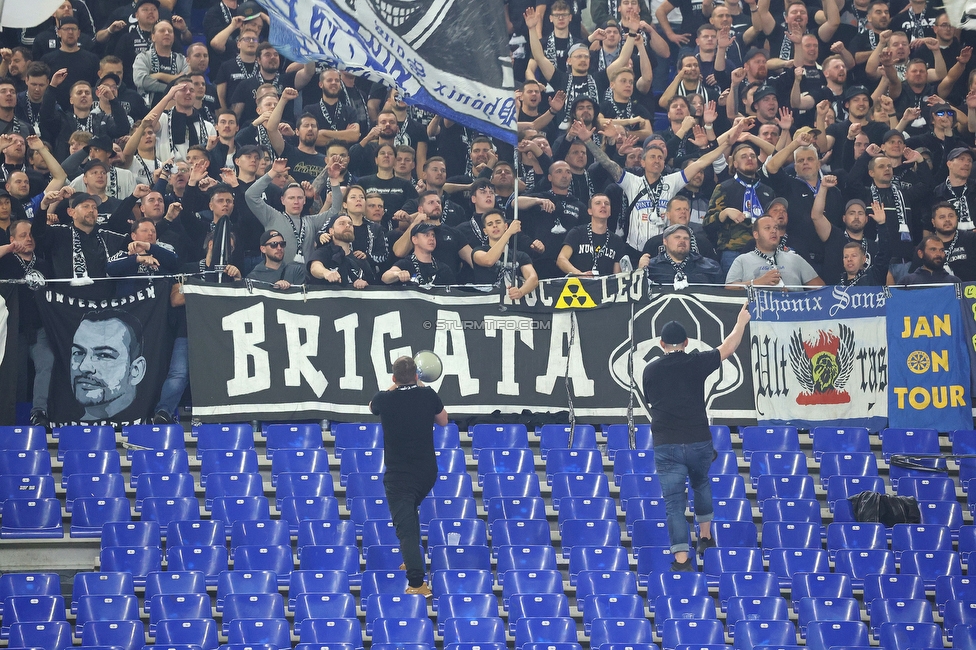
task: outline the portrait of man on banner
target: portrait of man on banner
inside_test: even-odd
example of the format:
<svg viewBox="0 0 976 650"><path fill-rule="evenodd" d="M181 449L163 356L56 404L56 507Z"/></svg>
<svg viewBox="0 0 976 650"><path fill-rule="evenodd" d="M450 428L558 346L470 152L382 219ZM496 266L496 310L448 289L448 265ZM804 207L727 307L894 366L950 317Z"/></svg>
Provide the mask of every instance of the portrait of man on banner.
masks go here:
<svg viewBox="0 0 976 650"><path fill-rule="evenodd" d="M143 327L137 318L124 311L109 309L90 312L83 317L73 335L69 368L72 392L77 403L84 408L83 421L93 421L112 420L115 416L129 408L135 400L138 388L146 374L146 359L143 355Z"/></svg>

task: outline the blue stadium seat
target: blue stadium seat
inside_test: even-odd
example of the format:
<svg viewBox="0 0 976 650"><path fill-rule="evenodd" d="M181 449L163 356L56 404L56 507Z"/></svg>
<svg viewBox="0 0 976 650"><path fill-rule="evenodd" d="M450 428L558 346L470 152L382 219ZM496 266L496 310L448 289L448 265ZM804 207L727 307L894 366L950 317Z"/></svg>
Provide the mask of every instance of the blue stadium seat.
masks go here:
<svg viewBox="0 0 976 650"><path fill-rule="evenodd" d="M562 531L562 553L564 558L568 558L573 547L578 545L591 546L618 546L620 542L621 531L617 520L594 520L574 519L563 522Z"/></svg>
<svg viewBox="0 0 976 650"><path fill-rule="evenodd" d="M149 573L145 580L144 611L148 613L152 598L158 595L173 594L206 593L206 584L205 575L198 571L186 572L157 570Z"/></svg>
<svg viewBox="0 0 976 650"><path fill-rule="evenodd" d="M156 630L156 646L171 644L191 643L198 644L202 650L217 650L218 644L218 631L216 622L210 618L202 619L178 619L162 620L157 623Z"/></svg>
<svg viewBox="0 0 976 650"><path fill-rule="evenodd" d="M420 504L419 515L422 535L427 535L429 522L434 519L456 519L477 518L477 505L474 497L460 498L440 498L429 496Z"/></svg>
<svg viewBox="0 0 976 650"><path fill-rule="evenodd" d="M405 571L372 571L368 570L362 572L360 595L360 608L364 608L372 596L379 594L404 594L408 584Z"/></svg>
<svg viewBox="0 0 976 650"><path fill-rule="evenodd" d="M962 570L958 554L952 550L914 550L901 552L900 572L904 574L921 575L927 589L933 589L937 578L941 576L962 575Z"/></svg>
<svg viewBox="0 0 976 650"><path fill-rule="evenodd" d="M652 520L637 520L633 522L633 528L630 532L631 538L631 546L636 556L640 547L663 546L670 546L670 539L666 521Z"/></svg>
<svg viewBox="0 0 976 650"><path fill-rule="evenodd" d="M131 459L134 452L141 450L152 450L185 449L185 439L183 426L177 424L144 424L140 425L127 425L122 428L123 445L126 450L126 456Z"/></svg>
<svg viewBox="0 0 976 650"><path fill-rule="evenodd" d="M278 475L275 493L276 500L285 497L303 497L334 496L334 486L331 474L324 472L307 473L295 472L286 472Z"/></svg>
<svg viewBox="0 0 976 650"><path fill-rule="evenodd" d="M165 529L167 533L166 538L168 546L222 546L226 544L226 526L223 521L209 520L205 521L171 521Z"/></svg>
<svg viewBox="0 0 976 650"><path fill-rule="evenodd" d="M212 502L211 509L211 519L217 521L223 521L227 527L232 526L235 521L242 520L270 519L270 504L267 497L259 496L229 497L215 497ZM322 497L323 500L330 497Z"/></svg>
<svg viewBox="0 0 976 650"><path fill-rule="evenodd" d="M827 650L834 647L843 646L854 647L869 646L868 631L867 625L860 621L812 621L807 623L806 646L812 650Z"/></svg>
<svg viewBox="0 0 976 650"><path fill-rule="evenodd" d="M550 545L507 545L494 548L497 558L496 580L498 585L503 585L506 573L511 570L554 570L558 569L555 549Z"/></svg>
<svg viewBox="0 0 976 650"><path fill-rule="evenodd" d="M491 556L489 548L485 545L479 546L468 546L454 545L452 546L438 546L430 548L430 565L431 571L446 569L458 570L463 569L478 569L491 570Z"/></svg>
<svg viewBox="0 0 976 650"><path fill-rule="evenodd" d="M628 474L622 476L619 487L619 498L622 508L626 511L626 503L629 498L663 498L663 494L658 476L655 474ZM715 485L713 482L713 497ZM743 498L744 496L744 484L743 486Z"/></svg>
<svg viewBox="0 0 976 650"><path fill-rule="evenodd" d="M385 472L385 458L383 449L349 449L340 459L340 485L346 486L350 473L381 474Z"/></svg>
<svg viewBox="0 0 976 650"><path fill-rule="evenodd" d="M853 597L853 591L849 575L826 571L818 573L810 572L797 572L793 574L791 585L791 599L794 612L798 612L800 600L805 597L830 598L836 599Z"/></svg>
<svg viewBox="0 0 976 650"><path fill-rule="evenodd" d="M388 571L398 570L403 561L401 550L399 544L393 545L383 545L381 544L370 547L370 552L365 555L365 570Z"/></svg>
<svg viewBox="0 0 976 650"><path fill-rule="evenodd" d="M951 477L906 477L899 480L897 492L898 496L911 496L921 501L956 500L956 486Z"/></svg>
<svg viewBox="0 0 976 650"><path fill-rule="evenodd" d="M323 447L323 439L321 427L317 424L275 424L267 425L262 432L266 440L266 457L271 459L276 451L280 449L314 449Z"/></svg>
<svg viewBox="0 0 976 650"><path fill-rule="evenodd" d="M346 488L346 494L347 498L371 497L386 497L382 474L373 474L357 472L351 474L347 477Z"/></svg>
<svg viewBox="0 0 976 650"><path fill-rule="evenodd" d="M39 450L10 450L0 451L0 475L40 475L45 474L50 475L52 469L50 453L45 449Z"/></svg>
<svg viewBox="0 0 976 650"><path fill-rule="evenodd" d="M278 509L280 513L280 518L288 524L292 534L297 534L302 522L309 520L314 521L339 521L338 502L337 497L323 496L321 497L282 497L278 499ZM381 499L383 507L385 507L385 499Z"/></svg>
<svg viewBox="0 0 976 650"><path fill-rule="evenodd" d="M887 530L883 524L872 522L860 522L858 523L831 523L827 528L826 541L831 560L835 560L837 552L841 550L860 550L879 549L884 550L888 549Z"/></svg>
<svg viewBox="0 0 976 650"><path fill-rule="evenodd" d="M260 594L229 594L224 597L222 622L224 634L229 634L231 622L241 619L285 618L284 601L280 593L262 593Z"/></svg>
<svg viewBox="0 0 976 650"><path fill-rule="evenodd" d="M707 595L709 591L704 575L698 572L669 572L655 572L649 575L647 583L647 604L650 611L654 611L657 596L686 596Z"/></svg>
<svg viewBox="0 0 976 650"><path fill-rule="evenodd" d="M64 620L65 614L64 598L60 595L37 595L13 595L4 597L2 626L0 626L0 637L7 638L10 630L10 626L16 623L31 622L50 622Z"/></svg>
<svg viewBox="0 0 976 650"><path fill-rule="evenodd" d="M615 518L617 510L616 500L608 497L598 498L563 497L563 506L558 513L558 523L561 530L567 521L579 519L585 519L594 520ZM641 509L637 507L631 508L635 514Z"/></svg>
<svg viewBox="0 0 976 650"><path fill-rule="evenodd" d="M450 473L450 474L440 473L437 477L435 484L431 491L431 496L439 498L474 498L471 476L467 474Z"/></svg>
<svg viewBox="0 0 976 650"><path fill-rule="evenodd" d="M794 573L824 573L830 571L828 551L821 549L771 549L769 553L769 571L778 577L780 584L784 587L792 584Z"/></svg>
<svg viewBox="0 0 976 650"><path fill-rule="evenodd" d="M575 643L577 639L576 621L569 617L547 617L524 617L519 619L516 625L515 636L515 649L520 650L526 645L532 643L544 643L546 647L560 643Z"/></svg>
<svg viewBox="0 0 976 650"><path fill-rule="evenodd" d="M486 508L490 499L497 497L541 497L541 490L538 475L531 473L516 473L504 474L491 472L482 476L482 499Z"/></svg>
<svg viewBox="0 0 976 650"><path fill-rule="evenodd" d="M368 598L365 606L366 614L366 633L371 636L373 631L373 622L379 618L392 618L396 619L419 618L427 616L427 606L426 599L418 594L374 594ZM319 608L308 610L312 615L307 618L323 618L356 617L355 604L350 600L352 608L348 614L338 612L330 613ZM475 596L442 596L441 599L471 597ZM301 612L296 610L296 626ZM497 600L494 607L497 615ZM479 596L487 596L486 593Z"/></svg>
<svg viewBox="0 0 976 650"><path fill-rule="evenodd" d="M554 475L558 473L584 474L589 473L603 473L603 458L601 453L594 449L552 449L546 458L546 474L547 484L551 485Z"/></svg>
<svg viewBox="0 0 976 650"><path fill-rule="evenodd" d="M65 452L62 464L62 487L66 487L70 476L77 473L90 474L121 474L121 463L119 453L114 449L107 450L70 450ZM45 473L43 472L28 472L32 473ZM22 454L31 452L18 452Z"/></svg>
<svg viewBox="0 0 976 650"><path fill-rule="evenodd" d="M711 476L709 478L711 485L713 499L723 499L746 498L745 483L743 478L736 474L720 474ZM693 510L693 493L689 495L689 505Z"/></svg>
<svg viewBox="0 0 976 650"><path fill-rule="evenodd" d="M629 557L626 549L622 547L586 546L574 546L569 556L569 576L571 585L575 585L579 573L583 571L629 571Z"/></svg>
<svg viewBox="0 0 976 650"><path fill-rule="evenodd" d="M63 460L67 451L91 451L116 450L116 433L112 426L104 425L98 426L71 426L52 429L52 436L58 440L58 449L57 456L58 460Z"/></svg>
<svg viewBox="0 0 976 650"><path fill-rule="evenodd" d="M916 622L892 622L882 624L880 635L881 646L887 650L907 650L911 648L931 648L938 647L942 642L942 628L937 624L929 622L920 623Z"/></svg>
<svg viewBox="0 0 976 650"><path fill-rule="evenodd" d="M866 427L846 427L842 428L821 426L815 428L811 431L815 461L820 462L824 452L871 452L869 433Z"/></svg>
<svg viewBox="0 0 976 650"><path fill-rule="evenodd" d="M272 459L272 485L276 485L278 475L287 472L316 473L329 471L329 461L327 449L322 448L316 449L282 449L275 453Z"/></svg>
<svg viewBox="0 0 976 650"><path fill-rule="evenodd" d="M458 535L457 545L468 546L487 546L487 526L485 522L479 519L443 519L433 518L428 525L428 555L436 546L450 545L451 540L448 536L453 533Z"/></svg>
<svg viewBox="0 0 976 650"><path fill-rule="evenodd" d="M572 642L559 642L555 643L541 642L529 642L521 645L521 650L582 650L582 646L578 643ZM608 648L616 644L607 644ZM470 649L462 648L461 650L472 650ZM477 648L473 650L478 650Z"/></svg>
<svg viewBox="0 0 976 650"><path fill-rule="evenodd" d="M145 642L145 628L142 621L131 620L129 621L93 621L85 625L81 635L81 646L86 648L98 646L113 646L122 650L141 650ZM213 638L214 644L205 646L200 643L202 650L216 650L216 637ZM161 645L167 642L158 638L156 645Z"/></svg>
<svg viewBox="0 0 976 650"><path fill-rule="evenodd" d="M700 620L717 619L714 600L710 596L702 595L700 596L660 596L656 598L654 611L656 626L656 632L659 636L663 635L663 622L670 619L683 619Z"/></svg>
<svg viewBox="0 0 976 650"><path fill-rule="evenodd" d="M345 570L351 584L359 584L362 578L360 571L360 556L358 546L338 546L317 545L304 547L299 567L304 570L308 569L315 570Z"/></svg>
<svg viewBox="0 0 976 650"><path fill-rule="evenodd" d="M636 523L643 520L658 521L666 521L667 517L666 510L666 505L663 497L655 498L634 497L628 500L624 509L626 513L625 523L629 534L631 534Z"/></svg>
<svg viewBox="0 0 976 650"><path fill-rule="evenodd" d="M478 468L479 484L482 483L484 475L490 473L510 474L517 473L532 473L535 469L535 459L531 449L484 449L478 458Z"/></svg>
<svg viewBox="0 0 976 650"><path fill-rule="evenodd" d="M881 443L883 457L886 462L890 461L891 454L940 454L940 448L938 431L934 429L924 429L886 428L880 432Z"/></svg>
<svg viewBox="0 0 976 650"><path fill-rule="evenodd" d="M780 548L797 548L818 549L822 548L821 537L821 525L814 523L790 522L765 522L762 526L762 546L764 557L768 560L771 549Z"/></svg>
<svg viewBox="0 0 976 650"><path fill-rule="evenodd" d="M357 529L357 533L361 533L362 526L366 520L375 519L383 519L392 520L387 502L386 497L347 497L345 501L350 512L350 518L354 523Z"/></svg>
<svg viewBox="0 0 976 650"><path fill-rule="evenodd" d="M923 501L918 503L921 516L921 524L926 525L941 525L949 527L953 540L957 539L963 523L962 506L958 501Z"/></svg>
<svg viewBox="0 0 976 650"><path fill-rule="evenodd" d="M28 498L32 499L47 498L56 498L54 478L48 474L41 475L0 475L0 513L4 500L14 498Z"/></svg>
<svg viewBox="0 0 976 650"><path fill-rule="evenodd" d="M201 571L205 576L206 584L215 586L219 573L228 569L228 554L226 546L172 546L167 544L166 554L167 562L167 570L180 571Z"/></svg>
<svg viewBox="0 0 976 650"><path fill-rule="evenodd" d="M765 451L763 452L754 452L751 457L750 468L750 476L753 486L757 488L759 477L763 475L798 475L807 474L806 457L802 452L794 451L771 452Z"/></svg>
<svg viewBox="0 0 976 650"><path fill-rule="evenodd" d="M777 596L781 593L779 584L774 575L764 572L728 572L720 575L718 587L721 611L727 611L729 599L736 597L763 598Z"/></svg>
<svg viewBox="0 0 976 650"><path fill-rule="evenodd" d="M951 530L946 526L913 524L896 524L891 531L892 550L896 553L896 560L900 560L903 551L918 550L952 550Z"/></svg>
<svg viewBox="0 0 976 650"><path fill-rule="evenodd" d="M736 625L739 621L750 620L789 620L789 608L785 599L778 595L763 597L746 597L738 596L730 599L727 610L726 625L729 635L734 638Z"/></svg>
<svg viewBox="0 0 976 650"><path fill-rule="evenodd" d="M346 449L355 448L361 449L365 448L378 449L383 448L383 431L380 423L333 423L331 431L333 435L335 454L338 459Z"/></svg>
<svg viewBox="0 0 976 650"><path fill-rule="evenodd" d="M435 424L433 427L433 440L435 449L456 449L460 448L460 440L458 427L456 423L450 422L446 426L442 426Z"/></svg>
<svg viewBox="0 0 976 650"><path fill-rule="evenodd" d="M498 601L494 594L446 594L439 597L437 614L438 632L443 635L442 625L452 618L481 618L498 616ZM422 599L417 602L421 608L419 615L426 615L427 610L426 601ZM370 615L373 599L367 605L367 626L369 626ZM410 595L388 595L386 599L402 599ZM552 615L563 615L558 612L551 610ZM512 616L510 608L509 615L509 620L511 623ZM566 600L566 611L568 614L568 600Z"/></svg>
<svg viewBox="0 0 976 650"><path fill-rule="evenodd" d="M362 531L362 541L361 545L364 556L368 555L369 547L377 545L398 545L398 540L392 520L365 520Z"/></svg>
<svg viewBox="0 0 976 650"><path fill-rule="evenodd" d="M585 613L588 600L591 596L601 594L638 594L638 585L634 571L581 571L577 577L576 585L577 607Z"/></svg>
<svg viewBox="0 0 976 650"><path fill-rule="evenodd" d="M134 595L134 587L131 574L122 572L79 572L74 575L70 608L72 613L77 614L79 599L85 596L94 595Z"/></svg>
<svg viewBox="0 0 976 650"><path fill-rule="evenodd" d="M587 603L587 607L583 619L585 634L590 635L592 623L595 619L628 618L645 618L645 601L643 597L637 594L625 594L619 595L607 594L591 595Z"/></svg>
<svg viewBox="0 0 976 650"><path fill-rule="evenodd" d="M0 431L0 450L9 451L40 450L47 450L47 432L44 426L1 426Z"/></svg>
<svg viewBox="0 0 976 650"><path fill-rule="evenodd" d="M881 494L885 493L885 480L878 476L863 477L857 476L839 475L835 474L828 479L827 486L827 499L830 510L834 511L835 502L839 500L845 500L864 491L877 492Z"/></svg>
<svg viewBox="0 0 976 650"><path fill-rule="evenodd" d="M145 473L168 474L189 473L188 455L185 449L169 449L167 450L133 450L129 452L130 460L130 486L135 488L138 484L138 477Z"/></svg>
<svg viewBox="0 0 976 650"><path fill-rule="evenodd" d="M488 517L488 525L492 526L497 519L514 520L545 519L546 515L546 505L542 497L494 497L489 501L487 509Z"/></svg>
<svg viewBox="0 0 976 650"><path fill-rule="evenodd" d="M606 446L607 458L611 461L615 460L616 453L620 450L631 449L628 425L624 424L615 424L607 427L606 434L607 439ZM653 443L650 425L640 424L635 424L635 442L634 449L643 450L649 450L653 449Z"/></svg>
<svg viewBox="0 0 976 650"><path fill-rule="evenodd" d="M198 460L202 458L202 454L210 450L254 450L253 431L249 425L244 426L231 424L232 425L203 425L195 429L196 445L196 456Z"/></svg>
<svg viewBox="0 0 976 650"><path fill-rule="evenodd" d="M661 546L644 546L639 548L636 553L637 561L638 584L641 586L646 586L650 576L658 572L663 572L670 571L673 559L669 544ZM697 555L692 560L697 571L698 569Z"/></svg>
<svg viewBox="0 0 976 650"><path fill-rule="evenodd" d="M946 604L949 600L963 600L976 602L976 578L971 578L967 576L942 576L937 578L935 591L936 595L936 602L939 608L940 614L943 612Z"/></svg>
<svg viewBox="0 0 976 650"><path fill-rule="evenodd" d="M131 521L131 505L128 499L124 497L81 497L74 500L69 536L73 538L92 538L99 537L103 526L109 523L126 523Z"/></svg>
<svg viewBox="0 0 976 650"><path fill-rule="evenodd" d="M322 619L355 618L356 614L355 599L351 593L303 593L296 596L294 607L294 625L296 634L300 635L302 623L308 619ZM394 597L402 599L409 599L414 597L405 594ZM367 613L367 629L369 629L369 618ZM379 596L374 596L371 600Z"/></svg>
<svg viewBox="0 0 976 650"><path fill-rule="evenodd" d="M723 547L736 547L755 548L758 544L758 533L756 525L750 521L738 521L734 522L714 521L712 527L712 536L718 546Z"/></svg>
<svg viewBox="0 0 976 650"><path fill-rule="evenodd" d="M951 644L954 640L954 633L957 628L967 626L972 626L976 625L976 602L966 601L954 600L947 602L944 614L943 626L946 638Z"/></svg>
<svg viewBox="0 0 976 650"><path fill-rule="evenodd" d="M933 623L932 606L924 599L877 599L871 604L870 617L872 634L875 639L880 639L881 626L886 623Z"/></svg>
<svg viewBox="0 0 976 650"><path fill-rule="evenodd" d="M895 573L897 568L893 551L882 549L862 549L860 550L838 550L835 557L835 571L847 573L851 576L852 584L855 589L862 588L865 577L870 574L885 573Z"/></svg>
<svg viewBox="0 0 976 650"><path fill-rule="evenodd" d="M209 475L207 485L205 489L205 509L211 509L215 498L220 497L263 497L264 493L263 479L260 473L232 473L214 472Z"/></svg>
<svg viewBox="0 0 976 650"><path fill-rule="evenodd" d="M550 483L551 487L551 501L554 509L559 511L559 501L564 497L588 497L593 498L610 496L608 479L605 474L560 472L553 475Z"/></svg>
<svg viewBox="0 0 976 650"><path fill-rule="evenodd" d="M0 524L0 539L60 538L64 536L62 517L61 501L56 498L31 499L27 498L6 499Z"/></svg>
<svg viewBox="0 0 976 650"><path fill-rule="evenodd" d="M713 448L718 451L732 450L731 433L729 427L726 425L710 425L709 427L713 443Z"/></svg>
<svg viewBox="0 0 976 650"><path fill-rule="evenodd" d="M211 618L211 605L210 596L205 593L189 593L187 594L156 594L147 604L150 616L150 623L149 632L150 636L155 636L156 625L160 620L173 619L188 619Z"/></svg>
<svg viewBox="0 0 976 650"><path fill-rule="evenodd" d="M709 472L710 476L734 474L738 475L738 461L735 452L731 450L724 450L722 451L716 451L716 455L710 467Z"/></svg>
<svg viewBox="0 0 976 650"><path fill-rule="evenodd" d="M276 572L269 570L252 570L236 569L222 571L218 576L216 586L216 611L223 611L225 599L231 595L273 594L278 592L279 582Z"/></svg>
<svg viewBox="0 0 976 650"><path fill-rule="evenodd" d="M191 427L191 437L198 438L201 432L205 435L210 435L214 433L220 433L228 431L232 431L237 433L242 432L249 432L253 437L253 426L249 423L231 423L227 424L219 423L210 423L206 424L196 424Z"/></svg>
<svg viewBox="0 0 976 650"><path fill-rule="evenodd" d="M276 573L279 584L287 584L291 572L294 568L294 560L290 544L284 545L263 546L259 545L242 545L237 548L234 560L235 569L247 571L272 571Z"/></svg>
<svg viewBox="0 0 976 650"><path fill-rule="evenodd" d="M656 469L653 450L632 450L627 449L618 451L614 458L613 464L614 484L620 486L621 477L627 474L647 474L656 473Z"/></svg>
<svg viewBox="0 0 976 650"><path fill-rule="evenodd" d="M450 448L446 449L435 449L435 459L437 464L438 472L447 473L462 473L466 471L466 467L467 461L464 450L457 448Z"/></svg>
<svg viewBox="0 0 976 650"><path fill-rule="evenodd" d="M293 611L297 608L297 598L304 594L335 593L350 593L350 589L348 577L345 571L335 570L330 571L312 570L294 570L290 577L288 591L288 608Z"/></svg>
<svg viewBox="0 0 976 650"><path fill-rule="evenodd" d="M148 497L174 498L195 497L195 484L193 476L188 473L167 474L145 473L139 475L136 488L135 510L139 513L142 509L144 500Z"/></svg>
<svg viewBox="0 0 976 650"><path fill-rule="evenodd" d="M674 619L665 621L663 625L662 648L675 648L686 645L701 647L717 644L725 645L725 628L723 622L719 620L705 620Z"/></svg>
<svg viewBox="0 0 976 650"><path fill-rule="evenodd" d="M467 642L478 643L504 643L506 638L504 621L496 615L488 617L479 617L453 618L445 620L445 627L443 635L445 646L450 644Z"/></svg>
<svg viewBox="0 0 976 650"><path fill-rule="evenodd" d="M749 499L718 499L713 501L713 514L714 520L721 521L753 521L752 504Z"/></svg>
<svg viewBox="0 0 976 650"><path fill-rule="evenodd" d="M563 593L536 593L534 594L512 594L508 602L508 611L509 631L514 634L519 618L570 617L569 602L567 596ZM497 599L495 604L497 612Z"/></svg>
<svg viewBox="0 0 976 650"><path fill-rule="evenodd" d="M503 605L507 610L511 598L516 594L563 594L561 571L552 569L534 570L516 570L506 571L503 583Z"/></svg>
<svg viewBox="0 0 976 650"><path fill-rule="evenodd" d="M959 650L976 650L976 624L958 624L953 629L952 639L953 647Z"/></svg>
<svg viewBox="0 0 976 650"><path fill-rule="evenodd" d="M363 647L362 635L363 631L359 619L309 619L302 627L299 646L311 647L315 650L321 650L322 644L331 649L336 646L341 647L345 644L347 648L359 649Z"/></svg>
<svg viewBox="0 0 976 650"><path fill-rule="evenodd" d="M801 638L806 638L808 625L813 621L860 621L860 612L857 600L853 598L804 597L799 599L798 610L798 621Z"/></svg>
<svg viewBox="0 0 976 650"><path fill-rule="evenodd" d="M833 476L838 475L866 477L878 477L877 457L871 452L826 452L821 456L820 469L821 487L827 487L829 479Z"/></svg>
<svg viewBox="0 0 976 650"><path fill-rule="evenodd" d="M652 641L651 622L645 618L640 618L596 618L591 623L591 644L601 648L612 643L648 643Z"/></svg>
<svg viewBox="0 0 976 650"><path fill-rule="evenodd" d="M517 520L497 519L491 523L491 535L493 555L500 546L513 545L525 546L532 545L551 545L551 532L547 521L538 519L532 520Z"/></svg>
<svg viewBox="0 0 976 650"><path fill-rule="evenodd" d="M46 650L62 650L72 647L72 633L70 624L65 621L17 623L10 626L10 631L8 641L8 648L42 648Z"/></svg>
<svg viewBox="0 0 976 650"><path fill-rule="evenodd" d="M434 598L433 605L436 611L437 600L441 595L452 594L492 593L492 575L490 571L480 570L466 570L442 570L431 573L430 585Z"/></svg>
<svg viewBox="0 0 976 650"><path fill-rule="evenodd" d="M540 434L540 455L542 459L546 460L550 449L569 449L570 425L548 424L541 427ZM595 428L591 425L576 425L571 449L597 449Z"/></svg>
<svg viewBox="0 0 976 650"><path fill-rule="evenodd" d="M3 611L3 601L10 596L18 596L61 595L61 583L59 573L37 573L8 573L0 574L0 615Z"/></svg>
<svg viewBox="0 0 976 650"><path fill-rule="evenodd" d="M800 452L800 446L796 427L790 426L747 426L740 429L740 435L742 442L742 454L745 461L750 463L753 452Z"/></svg>
<svg viewBox="0 0 976 650"><path fill-rule="evenodd" d="M813 478L808 475L765 475L758 478L756 500L759 506L760 512L762 512L765 500L770 498L795 500L799 499L808 500L817 498Z"/></svg>
<svg viewBox="0 0 976 650"><path fill-rule="evenodd" d="M290 530L287 522L280 520L242 520L234 523L231 528L231 559L233 559L237 547L244 545L271 546L283 545L290 546Z"/></svg>
<svg viewBox="0 0 976 650"><path fill-rule="evenodd" d="M393 643L399 646L403 644L417 644L424 643L433 648L434 642L433 622L428 618L401 619L378 618L373 621L373 632L372 637L373 643Z"/></svg>
<svg viewBox="0 0 976 650"><path fill-rule="evenodd" d="M304 520L299 523L298 536L298 556L300 560L303 547L310 545L356 545L356 530L354 522L346 520L341 521L335 520Z"/></svg>
<svg viewBox="0 0 976 650"><path fill-rule="evenodd" d="M759 645L773 646L784 645L795 645L797 638L795 627L793 621L773 620L742 620L736 625L735 648L744 650L753 648Z"/></svg>
<svg viewBox="0 0 976 650"><path fill-rule="evenodd" d="M863 589L863 599L866 611L870 614L870 607L872 602L877 599L925 599L925 586L921 576L908 574L870 574L865 577Z"/></svg>
<svg viewBox="0 0 976 650"><path fill-rule="evenodd" d="M522 424L475 424L470 431L472 442L472 457L477 460L484 449L528 449L528 440L526 427Z"/></svg>
<svg viewBox="0 0 976 650"><path fill-rule="evenodd" d="M213 472L251 473L259 471L257 453L252 449L242 449L238 450L207 450L202 453L200 469L200 484L205 488L208 475Z"/></svg>
<svg viewBox="0 0 976 650"><path fill-rule="evenodd" d="M931 477L934 472L947 473L947 466L946 457L929 457L915 458L912 460L925 469L912 469L903 467L893 464L889 464L888 480L893 488L897 491L900 479L904 478ZM962 480L962 472L960 472L960 480Z"/></svg>

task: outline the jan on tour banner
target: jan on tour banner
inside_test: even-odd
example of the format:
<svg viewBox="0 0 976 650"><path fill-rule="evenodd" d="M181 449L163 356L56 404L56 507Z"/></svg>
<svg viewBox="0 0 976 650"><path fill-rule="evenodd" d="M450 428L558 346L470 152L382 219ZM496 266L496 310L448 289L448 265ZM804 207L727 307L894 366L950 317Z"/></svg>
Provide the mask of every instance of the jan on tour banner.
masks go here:
<svg viewBox="0 0 976 650"><path fill-rule="evenodd" d="M627 361L633 356L634 413L639 422L649 421L638 389L645 364L660 354L659 333L665 322L678 319L686 325L692 349L716 348L733 327L745 294L718 289L708 292L664 292L616 302L608 296L622 293L608 286L605 307L598 309L558 309L555 304L569 282L564 280L557 286L547 283L532 296L533 305L551 302L549 308L521 312L518 305L501 306L497 295L450 290L396 289L272 291L191 283L185 285L194 416L206 421L329 419L341 421L372 420L366 405L376 392L390 386L392 360L430 348L442 358L445 374L434 384L449 413L465 416L566 411L570 396L578 419L595 423L624 421L632 393ZM735 423L754 422L754 399L749 350L745 345L709 378L706 397L711 416ZM605 300L597 285L588 285L591 307ZM567 289L579 296L581 286L578 281ZM634 337L630 336L632 311Z"/></svg>

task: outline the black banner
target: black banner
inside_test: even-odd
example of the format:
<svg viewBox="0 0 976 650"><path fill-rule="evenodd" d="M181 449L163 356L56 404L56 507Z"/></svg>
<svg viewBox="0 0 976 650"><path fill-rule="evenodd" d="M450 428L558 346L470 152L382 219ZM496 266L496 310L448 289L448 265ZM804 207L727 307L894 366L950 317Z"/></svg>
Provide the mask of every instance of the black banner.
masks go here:
<svg viewBox="0 0 976 650"><path fill-rule="evenodd" d="M452 416L554 412L568 410L566 374L577 418L591 422L620 422L626 418L630 383L627 371L632 310L635 336L634 371L638 392L644 365L661 352L657 339L664 324L674 318L686 324L692 349L716 348L732 328L745 294L722 290L690 293L667 290L647 297L628 285L605 302L593 283L571 287L591 290L590 301L577 299L575 309L559 309L555 303L562 290L548 283L525 302L535 313L521 313L521 306L499 306L498 295L439 290L406 289L324 290L282 292L191 283L185 286L194 412L203 422L296 419L373 420L366 406L376 391L389 387L393 359L425 349L434 350L443 360L444 376L433 384ZM753 422L755 414L748 345L744 345L710 379L706 387L710 415L734 422ZM634 412L640 422L649 421L638 394ZM608 294L618 280L608 281Z"/></svg>
<svg viewBox="0 0 976 650"><path fill-rule="evenodd" d="M167 329L167 312L169 301L169 283L158 282L127 296L106 300L79 299L49 288L38 293L38 303L55 357L50 390L49 416L53 426L72 424L111 424L117 426L147 422L151 416L169 367L171 343Z"/></svg>

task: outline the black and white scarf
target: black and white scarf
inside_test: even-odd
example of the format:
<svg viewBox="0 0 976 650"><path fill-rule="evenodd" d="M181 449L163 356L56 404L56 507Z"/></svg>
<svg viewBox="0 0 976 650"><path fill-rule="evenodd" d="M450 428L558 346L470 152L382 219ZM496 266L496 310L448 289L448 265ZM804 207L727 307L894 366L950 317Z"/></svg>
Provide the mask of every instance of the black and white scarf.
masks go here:
<svg viewBox="0 0 976 650"><path fill-rule="evenodd" d="M555 65L557 65L556 37L554 32L549 34L549 35L544 46L544 51L545 57ZM576 42L571 33L567 39L566 52L568 57L569 50Z"/></svg>
<svg viewBox="0 0 976 650"><path fill-rule="evenodd" d="M330 106L322 99L320 99L319 107L327 124L328 130L337 131L341 130L338 125L330 110ZM336 116L341 111L341 102L337 102L335 105Z"/></svg>
<svg viewBox="0 0 976 650"><path fill-rule="evenodd" d="M246 79L258 76L260 68L258 60L256 60L250 64L250 70L245 66L249 65L244 63L239 54L235 58L236 63L242 75L244 75L244 79Z"/></svg>
<svg viewBox="0 0 976 650"><path fill-rule="evenodd" d="M141 166L141 173L146 180L146 184L153 185L155 181L154 172L161 167L157 158L152 158L153 168L151 171L144 158L137 152L134 157Z"/></svg>
<svg viewBox="0 0 976 650"><path fill-rule="evenodd" d="M956 210L958 217L958 229L963 230L974 230L974 224L970 213L969 202L965 192L968 188L968 184L962 186L961 190L958 196L955 189L951 184L950 179L946 179L946 187L950 195L949 201Z"/></svg>
<svg viewBox="0 0 976 650"><path fill-rule="evenodd" d="M902 241L910 241L911 239L905 200L900 190L893 185L890 188L892 193L898 220L900 237ZM873 182L870 188L873 202L882 203L880 193L878 188Z"/></svg>
<svg viewBox="0 0 976 650"><path fill-rule="evenodd" d="M84 284L89 284L92 282L88 274L87 263L83 250L78 228L71 224L72 244L72 266L73 280L80 281ZM107 262L109 259L108 248L100 233L96 232L95 236L98 240L106 257Z"/></svg>
<svg viewBox="0 0 976 650"><path fill-rule="evenodd" d="M587 224L587 236L589 241L592 260L591 271L597 272L598 261L602 258L613 259L609 252L609 239L611 234L608 229L604 236L604 242L598 247L594 239L594 234L592 230L592 224Z"/></svg>

